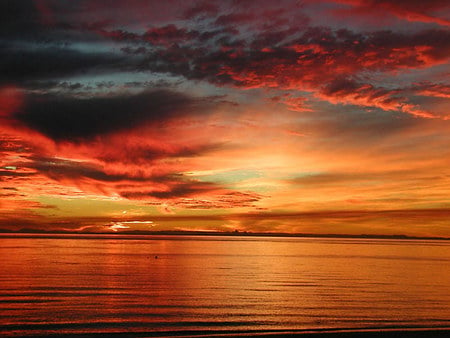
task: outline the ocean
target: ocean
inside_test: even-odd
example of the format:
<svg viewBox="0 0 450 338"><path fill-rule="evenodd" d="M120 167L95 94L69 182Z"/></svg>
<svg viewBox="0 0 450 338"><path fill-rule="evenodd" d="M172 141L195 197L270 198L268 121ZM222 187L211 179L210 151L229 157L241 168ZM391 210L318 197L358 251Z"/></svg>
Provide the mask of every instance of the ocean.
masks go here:
<svg viewBox="0 0 450 338"><path fill-rule="evenodd" d="M450 328L450 241L438 240L351 239L280 237L221 236L51 235L2 235L0 239L0 336L14 336L104 334L180 335L188 333L215 334L223 332L243 333L317 331L334 329L415 328Z"/></svg>

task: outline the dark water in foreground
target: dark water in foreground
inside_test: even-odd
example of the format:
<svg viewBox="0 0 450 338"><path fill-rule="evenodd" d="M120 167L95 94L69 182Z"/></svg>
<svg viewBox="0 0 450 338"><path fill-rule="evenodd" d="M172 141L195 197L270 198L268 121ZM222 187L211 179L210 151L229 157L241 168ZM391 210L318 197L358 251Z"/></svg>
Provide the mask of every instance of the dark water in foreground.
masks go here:
<svg viewBox="0 0 450 338"><path fill-rule="evenodd" d="M283 238L240 237L129 236L124 238L110 236L81 236L61 235L54 238L32 238L3 236L0 240L0 336L107 332L163 332L207 330L215 331L292 330L335 328L399 327L450 327L450 241Z"/></svg>

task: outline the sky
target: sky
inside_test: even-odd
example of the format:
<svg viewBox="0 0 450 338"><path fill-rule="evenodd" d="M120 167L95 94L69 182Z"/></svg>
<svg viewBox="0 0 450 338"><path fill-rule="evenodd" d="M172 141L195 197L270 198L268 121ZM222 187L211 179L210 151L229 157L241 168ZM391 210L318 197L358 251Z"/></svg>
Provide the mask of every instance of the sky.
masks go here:
<svg viewBox="0 0 450 338"><path fill-rule="evenodd" d="M0 13L0 230L102 232L179 230L273 232L325 234L370 234L450 237L450 3L445 0L304 0L243 0L197 1L1 0Z"/></svg>

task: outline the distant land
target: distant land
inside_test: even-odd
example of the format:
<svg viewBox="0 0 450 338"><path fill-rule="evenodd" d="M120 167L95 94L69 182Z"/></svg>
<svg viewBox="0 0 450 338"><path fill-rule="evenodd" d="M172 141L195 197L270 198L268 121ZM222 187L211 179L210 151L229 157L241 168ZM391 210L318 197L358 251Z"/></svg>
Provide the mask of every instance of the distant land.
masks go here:
<svg viewBox="0 0 450 338"><path fill-rule="evenodd" d="M63 231L48 231L32 229L22 229L19 231L13 231L6 229L0 229L0 236L3 234L7 234L12 235L17 234L22 236L27 235L31 237L38 235L40 238L43 235L59 235L63 234L70 235L110 235L114 236L133 235L175 236L237 236L260 237L290 237L313 238L350 238L373 239L382 239L427 240L450 240L448 237L439 237L435 236L431 237L419 236L411 236L400 234L394 235L372 234L321 234L299 233L265 232L229 231L231 232L205 231L181 231L177 230L155 231L143 231L137 230L129 231L107 232L85 232Z"/></svg>

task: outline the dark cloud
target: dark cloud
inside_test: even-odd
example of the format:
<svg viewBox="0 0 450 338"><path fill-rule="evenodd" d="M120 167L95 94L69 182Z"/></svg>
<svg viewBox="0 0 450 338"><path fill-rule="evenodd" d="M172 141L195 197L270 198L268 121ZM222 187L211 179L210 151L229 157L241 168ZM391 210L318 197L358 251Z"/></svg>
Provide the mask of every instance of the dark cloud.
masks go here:
<svg viewBox="0 0 450 338"><path fill-rule="evenodd" d="M113 39L113 40L122 41L137 41L141 39L141 37L137 34L129 32L127 32L123 30L114 30L110 31L103 29L104 28L99 29L96 27L88 27L88 29L92 30L102 36Z"/></svg>
<svg viewBox="0 0 450 338"><path fill-rule="evenodd" d="M9 37L9 38L25 34L27 35L31 34L35 34L37 28L41 26L39 21L40 17L38 12L35 7L32 0L14 1L16 0L5 0L0 2L0 37Z"/></svg>
<svg viewBox="0 0 450 338"><path fill-rule="evenodd" d="M26 86L27 90L34 90L43 91L54 90L70 92L76 91L80 92L80 91L92 89L92 87L83 84L79 82L58 81L56 80L37 80L35 81L27 81Z"/></svg>
<svg viewBox="0 0 450 338"><path fill-rule="evenodd" d="M245 39L238 39L235 35L225 33L214 43L221 48L212 48L197 37L193 37L189 44L179 45L175 44L147 53L145 59L139 66L140 70L169 73L191 79L203 79L215 84L248 87L274 87L285 88L306 87L315 88L338 78L360 75L368 71L380 71L384 72L407 68L427 67L444 62L450 55L450 32L442 29L433 29L410 34L397 33L390 31L381 31L365 33L357 33L347 30L334 30L322 27L311 27L273 31L262 31ZM164 40L164 36L159 36L159 40ZM170 33L166 40L170 41Z"/></svg>
<svg viewBox="0 0 450 338"><path fill-rule="evenodd" d="M27 177L32 176L35 174L33 173L27 172L23 172L12 170L1 170L0 168L0 180L1 182L4 177Z"/></svg>
<svg viewBox="0 0 450 338"><path fill-rule="evenodd" d="M0 62L0 85L16 84L24 87L31 83L33 90L37 87L37 81L58 81L62 78L90 73L100 73L120 70L130 64L130 60L124 61L123 55L114 52L100 51L94 51L94 45L106 40L95 31L99 29L95 23L85 24L76 20L76 15L72 18L67 17L66 13L72 13L72 9L76 12L82 7L73 2L63 1L36 1L28 0L20 1L6 0L0 2L0 47L2 55ZM73 47L75 43L85 44L84 48ZM46 89L45 85L40 89Z"/></svg>
<svg viewBox="0 0 450 338"><path fill-rule="evenodd" d="M172 173L152 174L147 174L142 170L133 171L129 170L122 171L107 169L104 166L87 161L78 161L49 157L29 156L26 161L16 163L21 169L30 171L30 173L22 172L17 172L10 170L0 170L0 183L3 176L8 177L24 177L32 175L41 175L63 184L74 185L81 185L86 189L94 191L115 191L121 196L128 199L143 200L160 199L167 200L175 198L190 196L195 196L216 191L222 189L218 184L187 179L184 175Z"/></svg>
<svg viewBox="0 0 450 338"><path fill-rule="evenodd" d="M200 113L204 111L208 103L179 93L166 90L144 92L134 95L123 95L104 97L80 98L57 95L39 95L30 96L21 111L15 113L13 117L24 126L37 131L56 141L78 141L93 138L97 136L140 126L146 123L153 123L162 122L191 113Z"/></svg>
<svg viewBox="0 0 450 338"><path fill-rule="evenodd" d="M140 182L150 181L153 178L141 176L143 175L134 176L129 174L106 173L100 166L89 163L62 159L41 157L31 157L32 162L28 164L23 164L30 168L36 170L39 174L44 175L56 181L70 180L77 181L85 179L90 179L103 182L121 182L125 181Z"/></svg>
<svg viewBox="0 0 450 338"><path fill-rule="evenodd" d="M369 1L364 1L366 5L372 7L376 5L384 5L403 9L408 10L420 12L420 11L424 12L434 10L438 10L450 7L450 4L445 0L430 0L426 1L416 0L371 0Z"/></svg>
<svg viewBox="0 0 450 338"><path fill-rule="evenodd" d="M2 187L1 189L5 190L14 191L18 191L20 190L14 187Z"/></svg>
<svg viewBox="0 0 450 338"><path fill-rule="evenodd" d="M217 18L215 22L216 25L233 25L237 24L237 25L254 20L254 16L253 14L243 13L232 13L230 14L222 15Z"/></svg>
<svg viewBox="0 0 450 338"><path fill-rule="evenodd" d="M213 183L196 181L186 181L184 182L173 182L170 184L168 184L165 190L134 191L124 191L120 193L121 196L128 199L146 199L150 198L163 199L171 199L195 195L199 195L213 191L219 189L217 185Z"/></svg>
<svg viewBox="0 0 450 338"><path fill-rule="evenodd" d="M12 137L5 136L0 134L0 153L1 155L5 155L8 153L13 153L15 154L23 152L27 147L24 143Z"/></svg>
<svg viewBox="0 0 450 338"><path fill-rule="evenodd" d="M190 31L184 28L179 28L172 24L161 27L150 28L142 37L144 40L156 45L160 44L165 45L176 43L185 42L189 42L199 36L199 31Z"/></svg>
<svg viewBox="0 0 450 338"><path fill-rule="evenodd" d="M105 26L105 23L93 21L87 24L80 20L76 15L80 15L85 7L81 1L77 2L62 0L58 1L48 0L43 1L35 0L25 0L21 1L7 0L2 0L0 4L0 41L4 44L18 41L23 42L36 44L47 45L52 44L62 46L66 46L74 42L87 41L98 41L98 35L90 32Z"/></svg>
<svg viewBox="0 0 450 338"><path fill-rule="evenodd" d="M93 73L101 73L113 70L118 71L125 68L123 57L112 53L107 53L83 52L73 49L54 46L23 47L7 46L2 49L2 58L0 62L0 70L1 74L0 83L26 85L28 81L45 80L49 80L64 77L84 74L88 72Z"/></svg>
<svg viewBox="0 0 450 338"><path fill-rule="evenodd" d="M450 31L443 29L434 29L409 33L398 33L390 31L358 32L310 25L299 5L280 8L280 4L270 2L260 6L250 3L230 3L223 8L221 3L204 2L186 6L184 13L184 19L196 19L196 28L186 23L153 25L145 31L128 31L124 28L113 28L111 23L76 21L76 14L69 15L58 2L51 2L41 8L31 1L19 2L7 1L2 5L5 12L17 15L19 24L12 20L9 14L3 24L6 32L19 30L21 24L27 33L22 37L18 35L7 37L2 41L4 48L0 69L3 83L14 83L38 90L40 81L44 87L50 81L59 81L70 76L127 71L166 73L194 80L203 80L221 86L226 86L306 89L314 92L325 86L329 92L340 78L358 77L369 72L387 72L407 68L427 67L444 62L450 55ZM440 9L444 4L438 1L426 4L386 1L377 2L389 9L400 8L411 11ZM121 43L115 51L95 52L90 48L77 49L71 44L76 41L112 42ZM374 105L374 91L360 91L361 95L370 95L368 99L359 101ZM86 13L86 6L72 4L75 13ZM375 2L364 3L352 2L353 6L372 6ZM426 116L426 112L416 109L413 115ZM52 19L50 23L44 19L49 12ZM91 7L96 10L102 7L97 3ZM246 27L240 35L236 28ZM394 109L401 110L405 100ZM34 41L32 46L23 41ZM66 13L61 17L57 16L59 12ZM379 103L373 106L383 109ZM77 90L71 86L66 90ZM354 99L351 104L359 104Z"/></svg>
<svg viewBox="0 0 450 338"><path fill-rule="evenodd" d="M189 146L185 145L173 146L168 147L163 144L158 147L154 146L127 144L123 143L120 149L116 148L108 148L103 150L96 155L96 158L106 163L117 163L132 164L145 165L161 159L189 158L204 155L209 152L224 148L224 145L220 143L215 143L200 145L193 145Z"/></svg>
<svg viewBox="0 0 450 338"><path fill-rule="evenodd" d="M323 93L326 95L345 95L351 92L353 92L357 90L361 87L361 85L355 81L347 78L338 78L333 81L327 84L324 88Z"/></svg>

